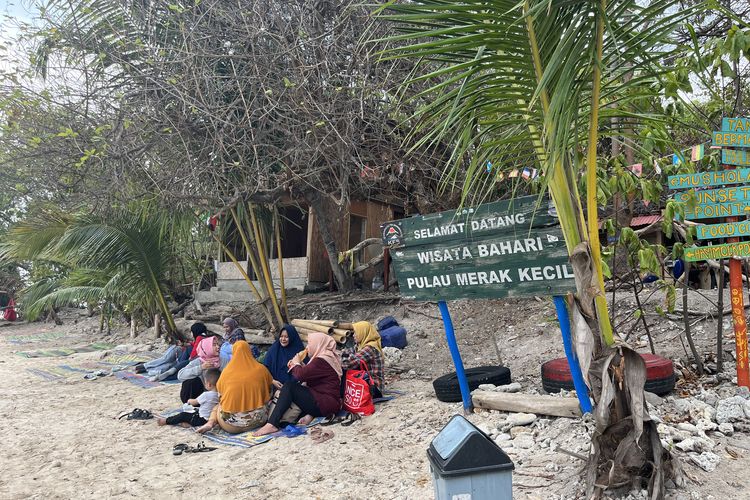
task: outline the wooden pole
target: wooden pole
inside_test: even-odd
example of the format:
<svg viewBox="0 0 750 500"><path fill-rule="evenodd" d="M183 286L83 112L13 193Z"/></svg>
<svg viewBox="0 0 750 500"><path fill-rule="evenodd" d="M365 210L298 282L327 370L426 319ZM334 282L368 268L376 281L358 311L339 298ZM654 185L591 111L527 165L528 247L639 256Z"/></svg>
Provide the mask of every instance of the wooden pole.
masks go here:
<svg viewBox="0 0 750 500"><path fill-rule="evenodd" d="M718 286L719 292L717 302L718 303L717 308L718 319L717 326L717 349L716 353L717 369L718 373L723 371L723 323L724 293L723 295L725 284L724 261L721 259L718 280Z"/></svg>
<svg viewBox="0 0 750 500"><path fill-rule="evenodd" d="M385 246L383 248L384 279L384 290L386 293L389 289L389 282L390 276L389 278L390 256L389 247Z"/></svg>
<svg viewBox="0 0 750 500"><path fill-rule="evenodd" d="M277 252L280 286L281 292L282 308L286 319L289 319L289 313L287 303L287 295L285 287L285 282L283 264L283 259L281 242L280 225L277 208L274 204L274 221L276 237Z"/></svg>
<svg viewBox="0 0 750 500"><path fill-rule="evenodd" d="M738 386L750 387L750 368L748 365L748 353L747 326L744 312L743 289L742 280L743 276L742 269L742 264L739 259L731 258L729 263L730 273L731 306L734 325L736 349L736 360L737 382ZM740 242L738 237L727 238L728 243ZM726 222L735 222L739 221L739 217L728 217ZM728 167L731 169L735 167Z"/></svg>

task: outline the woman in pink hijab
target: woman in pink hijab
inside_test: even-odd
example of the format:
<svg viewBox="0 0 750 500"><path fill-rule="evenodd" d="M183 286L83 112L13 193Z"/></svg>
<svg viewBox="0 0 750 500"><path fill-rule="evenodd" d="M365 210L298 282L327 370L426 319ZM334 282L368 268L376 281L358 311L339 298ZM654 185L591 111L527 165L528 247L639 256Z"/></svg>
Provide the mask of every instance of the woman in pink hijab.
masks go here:
<svg viewBox="0 0 750 500"><path fill-rule="evenodd" d="M284 383L274 409L269 418L268 423L256 431L253 435L260 436L278 431L281 425L282 416L294 403L300 408L305 416L299 420L299 424L307 425L314 417L334 415L341 409L341 399L340 390L342 371L340 359L335 350L336 346L334 339L323 333L315 332L309 334L307 350L298 354L289 361L290 374L295 378ZM304 366L303 359L309 355L309 362Z"/></svg>

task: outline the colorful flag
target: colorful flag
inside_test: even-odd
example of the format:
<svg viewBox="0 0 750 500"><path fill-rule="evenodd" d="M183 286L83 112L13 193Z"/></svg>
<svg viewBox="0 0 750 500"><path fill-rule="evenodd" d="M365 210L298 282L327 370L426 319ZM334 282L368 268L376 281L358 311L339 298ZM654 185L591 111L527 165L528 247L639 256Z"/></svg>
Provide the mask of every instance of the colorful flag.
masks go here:
<svg viewBox="0 0 750 500"><path fill-rule="evenodd" d="M662 171L656 159L654 161L654 170L657 175L659 175L663 172Z"/></svg>
<svg viewBox="0 0 750 500"><path fill-rule="evenodd" d="M678 165L684 161L684 160L681 154L679 153L675 153L674 155L673 153L672 164L674 165Z"/></svg>
<svg viewBox="0 0 750 500"><path fill-rule="evenodd" d="M518 169L514 169L509 173L508 177L510 178L514 178L518 177Z"/></svg>
<svg viewBox="0 0 750 500"><path fill-rule="evenodd" d="M533 168L531 174L531 179L533 179L537 177L538 176L537 169Z"/></svg>
<svg viewBox="0 0 750 500"><path fill-rule="evenodd" d="M493 166L491 162L488 160L486 163L486 170L488 173L491 172Z"/></svg>
<svg viewBox="0 0 750 500"><path fill-rule="evenodd" d="M497 181L501 181L504 177L504 173L502 171L498 171L496 175L496 179Z"/></svg>
<svg viewBox="0 0 750 500"><path fill-rule="evenodd" d="M691 161L697 161L701 160L704 156L704 146L702 143L701 145L697 145L692 147L691 152Z"/></svg>
<svg viewBox="0 0 750 500"><path fill-rule="evenodd" d="M637 177L641 177L642 173L642 163L638 163L630 166L629 168Z"/></svg>
<svg viewBox="0 0 750 500"><path fill-rule="evenodd" d="M650 201L646 199L643 199L642 201L644 205L644 206L648 207L648 206L650 203Z"/></svg>
<svg viewBox="0 0 750 500"><path fill-rule="evenodd" d="M531 171L527 168L524 168L521 175L526 180L528 180L529 179L531 175Z"/></svg>

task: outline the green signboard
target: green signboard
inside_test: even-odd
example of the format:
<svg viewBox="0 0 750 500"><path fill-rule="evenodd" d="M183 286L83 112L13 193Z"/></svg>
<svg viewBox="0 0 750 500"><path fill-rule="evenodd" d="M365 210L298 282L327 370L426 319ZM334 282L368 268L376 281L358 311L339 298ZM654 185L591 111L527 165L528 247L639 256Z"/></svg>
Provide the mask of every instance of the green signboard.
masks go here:
<svg viewBox="0 0 750 500"><path fill-rule="evenodd" d="M724 188L708 190L698 190L693 193L689 192L682 192L675 195L675 200L683 202L688 202L693 196L698 205L710 205L720 203L743 202L750 203L750 184L743 186L736 186Z"/></svg>
<svg viewBox="0 0 750 500"><path fill-rule="evenodd" d="M699 240L705 240L731 237L750 236L750 220L728 223L723 223L699 226L697 228L697 235Z"/></svg>
<svg viewBox="0 0 750 500"><path fill-rule="evenodd" d="M540 227L557 224L557 220L547 212L548 203L545 199L543 204L538 196L527 196L514 199L480 205L476 207L468 207L458 210L447 211L404 219L391 223L383 224L384 229L397 227L398 237L392 233L392 241L386 243L393 246L397 239L400 246L422 245L437 241L444 243L454 240L461 240L495 233L504 230Z"/></svg>
<svg viewBox="0 0 750 500"><path fill-rule="evenodd" d="M736 256L744 257L745 256L750 256L750 242L737 242L728 244L700 247L693 247L685 248L684 253L684 257L686 261L700 261L710 259L714 260L730 258Z"/></svg>
<svg viewBox="0 0 750 500"><path fill-rule="evenodd" d="M687 189L698 187L716 186L736 184L741 184L750 182L750 168L742 169L725 170L713 172L707 172L688 174L681 174L668 177L668 187L673 190Z"/></svg>
<svg viewBox="0 0 750 500"><path fill-rule="evenodd" d="M722 132L741 132L750 132L750 118L743 118L740 117L736 118L722 118Z"/></svg>
<svg viewBox="0 0 750 500"><path fill-rule="evenodd" d="M744 166L750 165L750 155L747 151L743 150L721 149L722 157L721 162L725 164L733 165Z"/></svg>
<svg viewBox="0 0 750 500"><path fill-rule="evenodd" d="M729 202L725 203L697 205L694 210L685 209L685 218L689 220L736 216L741 216L750 215L750 202Z"/></svg>
<svg viewBox="0 0 750 500"><path fill-rule="evenodd" d="M714 131L712 134L712 146L731 147L750 147L750 132L734 132Z"/></svg>
<svg viewBox="0 0 750 500"><path fill-rule="evenodd" d="M535 211L539 199L533 196L515 199L512 203L500 202L454 211L415 217L387 223L382 226L384 243L392 247L391 253L402 296L407 299L424 300L450 300L464 298L495 298L540 295L559 295L575 289L573 272L568 263L568 255L561 229L556 225L548 225L556 219L546 213L547 203L542 204L544 211Z"/></svg>

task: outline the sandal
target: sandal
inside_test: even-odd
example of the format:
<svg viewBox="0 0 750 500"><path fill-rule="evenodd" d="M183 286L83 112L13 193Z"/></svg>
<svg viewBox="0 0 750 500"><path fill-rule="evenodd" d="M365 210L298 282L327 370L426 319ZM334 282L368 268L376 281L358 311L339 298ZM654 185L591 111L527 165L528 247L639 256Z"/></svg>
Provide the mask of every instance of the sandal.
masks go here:
<svg viewBox="0 0 750 500"><path fill-rule="evenodd" d="M128 413L122 415L117 419L121 419L125 416L127 420L147 420L153 418L153 416L151 412L147 410L137 408L132 411Z"/></svg>
<svg viewBox="0 0 750 500"><path fill-rule="evenodd" d="M333 431L316 427L310 434L311 439L314 443L319 444L332 439L334 435Z"/></svg>
<svg viewBox="0 0 750 500"><path fill-rule="evenodd" d="M189 450L190 446L184 443L179 443L181 444L178 444L173 447L172 454L176 456L181 454L185 451Z"/></svg>
<svg viewBox="0 0 750 500"><path fill-rule="evenodd" d="M217 449L216 447L209 447L204 444L204 442L200 442L195 448L189 448L184 451L190 453L208 452L213 451Z"/></svg>
<svg viewBox="0 0 750 500"><path fill-rule="evenodd" d="M345 427L347 427L353 424L357 421L361 419L361 418L358 414L354 413L349 413L347 417L347 421L343 422L341 425Z"/></svg>
<svg viewBox="0 0 750 500"><path fill-rule="evenodd" d="M328 426L337 424L342 422L346 419L346 415L342 416L339 416L335 415L331 417L326 419L321 422L320 423L321 426Z"/></svg>

